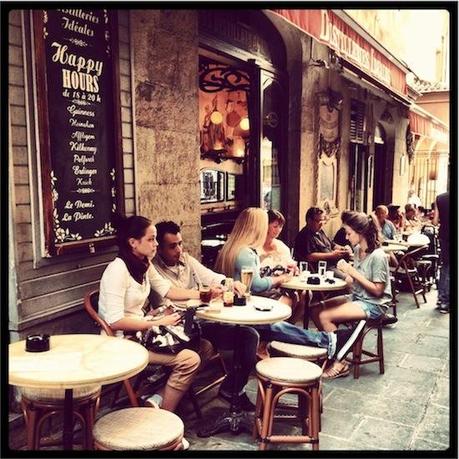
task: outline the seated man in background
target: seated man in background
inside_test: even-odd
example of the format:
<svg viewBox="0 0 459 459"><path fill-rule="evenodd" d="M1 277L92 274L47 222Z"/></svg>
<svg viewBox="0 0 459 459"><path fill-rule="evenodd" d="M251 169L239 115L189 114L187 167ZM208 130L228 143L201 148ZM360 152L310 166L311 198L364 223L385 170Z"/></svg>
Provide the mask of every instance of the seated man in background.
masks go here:
<svg viewBox="0 0 459 459"><path fill-rule="evenodd" d="M421 229L421 223L417 217L417 211L416 207L412 204L406 204L405 207L405 221L404 230L410 232L412 232L417 231Z"/></svg>
<svg viewBox="0 0 459 459"><path fill-rule="evenodd" d="M318 261L327 261L327 269L334 271L336 277L344 279L343 274L336 267L336 263L341 259L349 260L351 254L351 250L333 242L329 238L322 229L325 219L324 211L320 208L316 207L310 207L306 213L306 226L302 228L296 237L294 247L294 259L298 261L307 261L312 271L317 272Z"/></svg>
<svg viewBox="0 0 459 459"><path fill-rule="evenodd" d="M375 214L378 222L381 228L381 232L384 240L394 240L396 236L396 229L394 225L388 218L389 212L388 208L384 205L378 205L375 210Z"/></svg>
<svg viewBox="0 0 459 459"><path fill-rule="evenodd" d="M169 280L173 286L189 289L198 288L198 284L207 284L214 290L221 289L222 284L225 279L225 275L216 273L206 267L193 257L184 251L180 227L173 221L163 221L156 224L158 245L157 253L153 260L153 265L161 276ZM231 325L202 321L201 325L202 337L210 341L217 349L232 350L240 357L241 372L237 377L237 388L239 395L239 404L242 409L249 411L253 410L254 406L248 398L244 390L251 371L257 360L256 356L259 340L259 334L250 326L241 326L239 330L239 337L238 348L234 350L234 330L235 326ZM233 383L236 376L230 372L220 387L219 396L231 402ZM245 291L245 287L241 282L235 281L233 286L241 294ZM156 297L153 307L165 304L164 298Z"/></svg>
<svg viewBox="0 0 459 459"><path fill-rule="evenodd" d="M401 234L403 232L404 228L404 217L401 211L400 210L400 205L390 204L387 206L388 210L388 215L387 220L391 221L393 224L395 228L397 233Z"/></svg>

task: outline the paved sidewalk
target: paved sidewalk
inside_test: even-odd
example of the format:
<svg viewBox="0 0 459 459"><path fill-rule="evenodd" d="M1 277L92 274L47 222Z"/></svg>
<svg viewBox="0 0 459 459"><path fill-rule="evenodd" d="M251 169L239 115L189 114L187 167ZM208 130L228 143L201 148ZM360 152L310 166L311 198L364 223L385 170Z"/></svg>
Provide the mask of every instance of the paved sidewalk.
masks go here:
<svg viewBox="0 0 459 459"><path fill-rule="evenodd" d="M445 450L449 444L449 314L443 315L434 309L437 295L434 289L427 296L428 302L417 309L410 294L403 293L399 295L398 315L399 320L395 328L384 328L385 374L380 376L377 363L362 366L360 379L354 380L352 374L347 377L325 382L324 387L324 411L322 415L322 430L320 434L320 450ZM235 436L230 433L222 433L210 438L198 438L195 431L203 425L203 421L198 422L193 414L187 414L184 419L187 429L186 435L191 445L190 450L258 450L250 434L244 433ZM204 421L208 422L224 411L227 405L215 397L216 389L207 396L200 396L201 403L208 398L209 402L203 408ZM269 448L286 450L311 449L310 445L285 444ZM253 402L256 396L256 379L250 379L247 394ZM280 429L283 433L299 432L297 426L285 422ZM366 346L376 338L374 334L365 339Z"/></svg>

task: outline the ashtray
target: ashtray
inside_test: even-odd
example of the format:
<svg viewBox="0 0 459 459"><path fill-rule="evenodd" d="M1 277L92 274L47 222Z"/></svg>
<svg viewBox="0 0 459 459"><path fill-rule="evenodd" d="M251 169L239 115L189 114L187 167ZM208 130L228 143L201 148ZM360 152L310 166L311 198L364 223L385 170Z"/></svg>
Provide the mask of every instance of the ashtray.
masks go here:
<svg viewBox="0 0 459 459"><path fill-rule="evenodd" d="M247 297L243 296L238 297L240 296L235 295L234 300L234 306L245 306L246 304L246 298Z"/></svg>
<svg viewBox="0 0 459 459"><path fill-rule="evenodd" d="M306 282L308 284L315 285L319 285L320 283L320 278L316 276L309 276Z"/></svg>
<svg viewBox="0 0 459 459"><path fill-rule="evenodd" d="M50 336L47 334L36 334L27 336L25 350L28 352L42 352L50 350L50 344L49 340Z"/></svg>
<svg viewBox="0 0 459 459"><path fill-rule="evenodd" d="M273 309L273 305L271 304L254 304L254 308L257 310L262 311L270 311Z"/></svg>

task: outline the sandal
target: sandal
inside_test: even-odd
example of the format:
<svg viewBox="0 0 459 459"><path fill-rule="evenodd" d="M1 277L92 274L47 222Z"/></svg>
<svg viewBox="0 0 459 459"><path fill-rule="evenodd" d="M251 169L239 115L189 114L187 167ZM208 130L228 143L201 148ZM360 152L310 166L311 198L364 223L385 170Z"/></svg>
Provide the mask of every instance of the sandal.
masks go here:
<svg viewBox="0 0 459 459"><path fill-rule="evenodd" d="M348 364L347 363L343 363L343 367L341 369L337 369L333 364L324 371L322 375L322 379L335 379L340 377L344 377L348 376L350 372L350 368Z"/></svg>

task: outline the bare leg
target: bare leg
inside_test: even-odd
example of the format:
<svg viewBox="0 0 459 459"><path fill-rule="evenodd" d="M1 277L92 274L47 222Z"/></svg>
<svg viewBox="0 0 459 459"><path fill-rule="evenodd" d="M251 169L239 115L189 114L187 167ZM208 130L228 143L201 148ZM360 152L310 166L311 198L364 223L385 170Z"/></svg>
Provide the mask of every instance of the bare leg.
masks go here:
<svg viewBox="0 0 459 459"><path fill-rule="evenodd" d="M319 320L322 326L324 331L329 332L337 330L337 324L351 320L355 320L366 319L366 314L358 304L352 302L349 302L324 310L319 313Z"/></svg>
<svg viewBox="0 0 459 459"><path fill-rule="evenodd" d="M314 305L311 309L311 313L310 314L312 319L318 330L324 331L323 325L320 319L321 312L329 308L334 308L349 301L346 295L342 295L340 296L333 297L326 300L320 301Z"/></svg>
<svg viewBox="0 0 459 459"><path fill-rule="evenodd" d="M184 391L176 389L168 385L166 385L164 389L163 397L163 401L161 407L161 408L169 411L174 412L177 406L185 393Z"/></svg>

